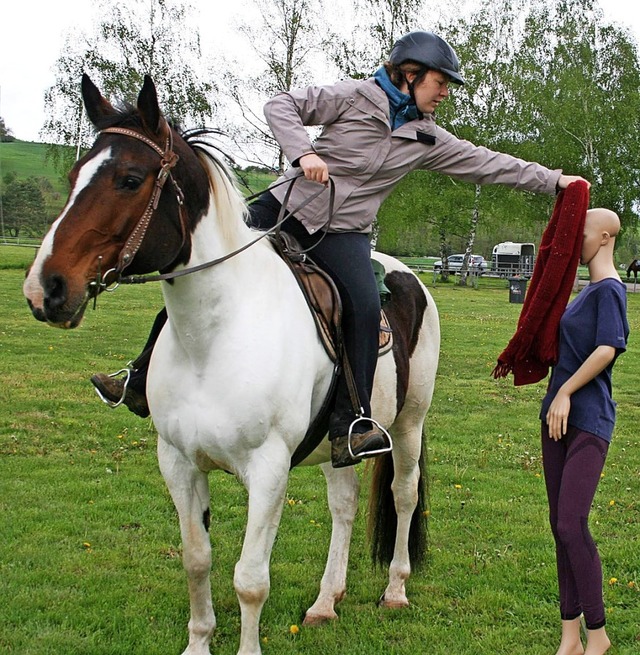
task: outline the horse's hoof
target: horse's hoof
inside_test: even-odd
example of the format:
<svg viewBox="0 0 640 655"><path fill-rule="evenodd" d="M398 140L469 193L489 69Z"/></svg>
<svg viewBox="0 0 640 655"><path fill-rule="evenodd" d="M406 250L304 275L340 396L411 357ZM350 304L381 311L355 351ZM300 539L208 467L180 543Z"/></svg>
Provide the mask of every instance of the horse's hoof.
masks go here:
<svg viewBox="0 0 640 655"><path fill-rule="evenodd" d="M338 616L334 611L331 615L311 614L307 613L303 621L303 625L309 627L315 627L323 625L338 618Z"/></svg>
<svg viewBox="0 0 640 655"><path fill-rule="evenodd" d="M407 599L402 600L398 599L394 600L386 600L383 596L379 602L379 606L384 608L391 609L401 609L409 607L410 603Z"/></svg>

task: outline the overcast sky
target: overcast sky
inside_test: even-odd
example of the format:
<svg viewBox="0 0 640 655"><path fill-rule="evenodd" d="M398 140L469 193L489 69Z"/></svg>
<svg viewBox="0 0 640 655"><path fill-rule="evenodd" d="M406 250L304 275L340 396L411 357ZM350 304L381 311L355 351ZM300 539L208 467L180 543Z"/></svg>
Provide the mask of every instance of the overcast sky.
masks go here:
<svg viewBox="0 0 640 655"><path fill-rule="evenodd" d="M0 37L0 114L18 140L39 141L39 132L44 122L43 93L55 82L53 68L65 42L65 36L79 27L90 30L92 15L92 0L56 0L50 3L39 0L9 0L3 3ZM225 2L218 0L189 0L196 9L204 54L208 54L221 44L228 43L229 50L233 49L233 21L237 19L238 7L249 4L248 0ZM640 43L640 3L635 0L599 0L607 19L630 27ZM338 1L331 0L330 5Z"/></svg>

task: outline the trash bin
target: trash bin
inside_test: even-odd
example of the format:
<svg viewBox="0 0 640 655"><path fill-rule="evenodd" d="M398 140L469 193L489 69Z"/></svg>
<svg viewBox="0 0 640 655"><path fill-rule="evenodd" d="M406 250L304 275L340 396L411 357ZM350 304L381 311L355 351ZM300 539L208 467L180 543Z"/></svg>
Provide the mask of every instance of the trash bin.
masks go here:
<svg viewBox="0 0 640 655"><path fill-rule="evenodd" d="M522 277L509 277L509 303L523 303L526 292L528 279Z"/></svg>

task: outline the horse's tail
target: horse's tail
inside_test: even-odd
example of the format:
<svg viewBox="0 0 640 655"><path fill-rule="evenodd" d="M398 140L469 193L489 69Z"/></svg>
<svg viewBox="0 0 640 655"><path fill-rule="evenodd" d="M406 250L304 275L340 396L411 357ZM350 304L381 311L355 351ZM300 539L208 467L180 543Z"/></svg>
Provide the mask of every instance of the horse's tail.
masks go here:
<svg viewBox="0 0 640 655"><path fill-rule="evenodd" d="M374 564L382 566L390 564L393 558L397 528L397 516L391 486L394 475L393 459L391 454L375 457L373 469L368 511L368 531L371 548L371 554ZM427 549L428 538L427 529L427 515L428 493L424 447L422 447L419 459L418 499L411 521L408 544L411 567L415 569L424 561Z"/></svg>

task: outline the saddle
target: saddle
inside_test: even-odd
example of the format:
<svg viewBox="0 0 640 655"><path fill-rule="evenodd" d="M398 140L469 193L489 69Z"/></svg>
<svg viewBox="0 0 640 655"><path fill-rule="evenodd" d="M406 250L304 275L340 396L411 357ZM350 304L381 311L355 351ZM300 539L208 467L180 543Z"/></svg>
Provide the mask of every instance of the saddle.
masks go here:
<svg viewBox="0 0 640 655"><path fill-rule="evenodd" d="M342 305L338 291L331 277L308 258L295 238L288 234L281 232L269 236L275 249L290 268L305 298L315 322L319 336L324 348L334 365L334 374L329 391L318 413L309 426L304 438L292 455L290 467L295 467L310 455L324 438L328 431L330 414L334 403L338 374L342 367L351 377L350 367L342 347L341 319ZM380 335L378 357L392 349L392 331L386 315L381 311ZM382 281L385 272L378 270L376 274L381 292L390 293Z"/></svg>
<svg viewBox="0 0 640 655"><path fill-rule="evenodd" d="M342 339L341 326L342 307L339 293L331 277L308 258L295 238L281 231L270 236L272 242L276 250L288 265L301 289L314 319L321 342L331 361L335 363L340 360ZM381 309L379 334L379 357L392 349L392 330L383 309ZM386 301L391 294L384 284L384 268L379 262L372 260L382 302Z"/></svg>

